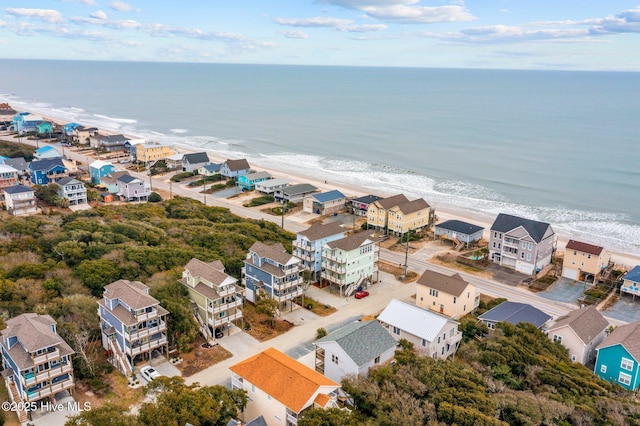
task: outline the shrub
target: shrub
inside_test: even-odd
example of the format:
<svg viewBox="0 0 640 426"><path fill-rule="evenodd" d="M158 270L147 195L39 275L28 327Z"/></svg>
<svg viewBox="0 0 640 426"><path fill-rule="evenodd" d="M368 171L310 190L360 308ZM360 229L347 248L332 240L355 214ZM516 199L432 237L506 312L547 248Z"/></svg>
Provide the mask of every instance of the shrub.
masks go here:
<svg viewBox="0 0 640 426"><path fill-rule="evenodd" d="M326 329L325 329L321 327L316 330L316 339L319 339L324 337L327 336L328 333L327 333Z"/></svg>
<svg viewBox="0 0 640 426"><path fill-rule="evenodd" d="M195 176L195 173L193 172L182 172L184 173L179 173L173 176L170 180L173 182L180 182L180 181L190 177Z"/></svg>
<svg viewBox="0 0 640 426"><path fill-rule="evenodd" d="M153 203L162 201L162 197L156 192L153 192L149 195L148 200L149 202L153 202Z"/></svg>

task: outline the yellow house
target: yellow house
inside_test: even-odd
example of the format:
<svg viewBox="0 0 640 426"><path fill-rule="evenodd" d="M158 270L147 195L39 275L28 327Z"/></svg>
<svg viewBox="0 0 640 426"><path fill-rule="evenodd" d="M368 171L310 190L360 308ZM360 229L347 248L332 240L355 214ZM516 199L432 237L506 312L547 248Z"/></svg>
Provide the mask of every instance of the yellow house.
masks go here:
<svg viewBox="0 0 640 426"><path fill-rule="evenodd" d="M595 280L609 264L610 258L610 254L602 247L573 240L570 240L566 245L563 264L562 276L571 279L581 281L588 278Z"/></svg>
<svg viewBox="0 0 640 426"><path fill-rule="evenodd" d="M409 201L404 194L398 194L393 196L378 200L369 205L367 211L367 221L369 229L383 230L388 226L388 213L391 208Z"/></svg>
<svg viewBox="0 0 640 426"><path fill-rule="evenodd" d="M463 280L461 276L457 273L451 276L444 275L427 269L417 281L416 291L416 305L422 308L428 309L440 313L453 319L458 319L474 310L478 307L480 299L480 293L475 286Z"/></svg>
<svg viewBox="0 0 640 426"><path fill-rule="evenodd" d="M145 163L160 160L175 154L175 150L174 150L172 145L169 145L157 143L146 143L137 145L135 149L136 153L136 157L137 161Z"/></svg>
<svg viewBox="0 0 640 426"><path fill-rule="evenodd" d="M431 207L423 198L396 205L388 210L388 231L399 236L410 231L418 231L426 226L430 225L431 213Z"/></svg>

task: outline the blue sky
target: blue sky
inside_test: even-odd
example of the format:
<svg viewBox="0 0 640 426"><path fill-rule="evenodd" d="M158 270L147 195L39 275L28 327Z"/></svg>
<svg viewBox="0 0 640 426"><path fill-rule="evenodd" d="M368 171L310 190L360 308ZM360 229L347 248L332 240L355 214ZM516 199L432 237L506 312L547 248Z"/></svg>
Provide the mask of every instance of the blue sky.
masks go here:
<svg viewBox="0 0 640 426"><path fill-rule="evenodd" d="M640 71L640 2L591 0L469 0L180 0L3 0L0 9L0 58L244 63L379 66Z"/></svg>

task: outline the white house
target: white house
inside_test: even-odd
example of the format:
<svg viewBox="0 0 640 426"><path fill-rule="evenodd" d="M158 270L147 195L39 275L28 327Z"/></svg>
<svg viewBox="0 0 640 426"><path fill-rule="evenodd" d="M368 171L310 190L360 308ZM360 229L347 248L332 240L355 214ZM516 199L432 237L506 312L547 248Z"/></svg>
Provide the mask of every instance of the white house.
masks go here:
<svg viewBox="0 0 640 426"><path fill-rule="evenodd" d="M609 323L596 308L595 306L590 306L574 310L559 318L549 327L547 333L549 338L555 342L559 342L568 349L572 361L584 364L595 361L596 356L595 349L605 338L608 332Z"/></svg>
<svg viewBox="0 0 640 426"><path fill-rule="evenodd" d="M10 215L22 215L33 214L37 212L37 208L35 194L34 190L32 188L22 185L14 186L3 188L6 209Z"/></svg>
<svg viewBox="0 0 640 426"><path fill-rule="evenodd" d="M55 183L58 187L58 197L69 200L69 205L87 204L87 191L86 187L83 182L77 180L72 178L67 177L59 180Z"/></svg>
<svg viewBox="0 0 640 426"><path fill-rule="evenodd" d="M277 178L275 179L271 179L255 183L255 190L267 194L274 194L277 190L282 189L290 185L290 180L283 178Z"/></svg>

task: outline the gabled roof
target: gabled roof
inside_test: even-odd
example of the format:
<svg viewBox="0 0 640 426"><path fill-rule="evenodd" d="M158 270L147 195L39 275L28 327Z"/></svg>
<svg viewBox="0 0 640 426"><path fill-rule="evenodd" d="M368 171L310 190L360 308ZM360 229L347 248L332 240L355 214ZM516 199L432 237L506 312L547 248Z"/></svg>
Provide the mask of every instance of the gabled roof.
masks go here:
<svg viewBox="0 0 640 426"><path fill-rule="evenodd" d="M147 293L149 287L138 281L130 281L122 279L110 284L104 287L104 297L111 299L118 299L122 301L132 308L136 310L152 306L159 305L158 301Z"/></svg>
<svg viewBox="0 0 640 426"><path fill-rule="evenodd" d="M305 237L310 241L314 241L338 234L343 234L348 231L342 227L341 223L337 222L331 222L326 224L322 224L317 222L313 224L306 230L298 232L298 235Z"/></svg>
<svg viewBox="0 0 640 426"><path fill-rule="evenodd" d="M387 306L378 317L378 321L394 326L408 333L431 342L435 340L447 323L460 324L457 322L439 314L399 300L392 299Z"/></svg>
<svg viewBox="0 0 640 426"><path fill-rule="evenodd" d="M381 197L373 195L367 195L365 196L364 196L352 199L352 202L356 202L364 204L371 204L377 201L382 199Z"/></svg>
<svg viewBox="0 0 640 426"><path fill-rule="evenodd" d="M17 157L13 158L5 159L4 164L12 167L18 170L26 170L28 167L27 163L24 157Z"/></svg>
<svg viewBox="0 0 640 426"><path fill-rule="evenodd" d="M31 188L23 185L14 185L16 186L12 186L3 188L4 192L9 194L13 194L30 192L34 192L35 191Z"/></svg>
<svg viewBox="0 0 640 426"><path fill-rule="evenodd" d="M72 184L77 185L75 184L80 184L84 186L84 184L80 181L76 179L68 177L66 177L57 181L56 184L60 186L65 186L68 184Z"/></svg>
<svg viewBox="0 0 640 426"><path fill-rule="evenodd" d="M515 229L521 226L523 227L535 242L539 243L543 238L545 234L550 227L549 223L540 222L533 220L510 215L502 213L500 213L491 227L491 230L506 233Z"/></svg>
<svg viewBox="0 0 640 426"><path fill-rule="evenodd" d="M52 150L56 152L58 152L56 149L49 145L45 145L35 150L36 155L37 154L41 154Z"/></svg>
<svg viewBox="0 0 640 426"><path fill-rule="evenodd" d="M593 255L599 256L603 250L603 247L590 244L573 240L569 240L566 246L566 250L574 250L590 254L595 254Z"/></svg>
<svg viewBox="0 0 640 426"><path fill-rule="evenodd" d="M556 321L549 329L549 331L563 327L568 326L577 334L584 344L588 344L605 329L609 326L608 322L594 306L590 306L586 308L573 310L566 315L559 318Z"/></svg>
<svg viewBox="0 0 640 426"><path fill-rule="evenodd" d="M123 142L123 143L128 141L128 138L121 134L118 134L114 135L106 135L108 136L102 135L98 138L103 141L112 142Z"/></svg>
<svg viewBox="0 0 640 426"><path fill-rule="evenodd" d="M119 176L117 179L117 181L122 182L127 184L132 182L136 180L141 180L136 177L128 174L126 174Z"/></svg>
<svg viewBox="0 0 640 426"><path fill-rule="evenodd" d="M246 159L236 159L238 160L227 159L226 164L230 171L234 171L250 169L250 165Z"/></svg>
<svg viewBox="0 0 640 426"><path fill-rule="evenodd" d="M397 346L395 339L382 327L378 321L373 320L371 321L357 321L339 329L332 333L316 341L315 344L319 344L327 342L336 342L359 367L373 360L388 350Z"/></svg>
<svg viewBox="0 0 640 426"><path fill-rule="evenodd" d="M262 258L267 258L272 260L280 264L285 265L291 263L292 257L296 262L300 261L292 255L286 252L283 246L279 243L272 245L268 245L259 241L257 241L251 246L250 250L255 253Z"/></svg>
<svg viewBox="0 0 640 426"><path fill-rule="evenodd" d="M626 280L638 283L640 283L640 265L639 265L637 266L636 266L627 273L623 278L623 280Z"/></svg>
<svg viewBox="0 0 640 426"><path fill-rule="evenodd" d="M30 168L35 171L48 171L58 166L66 169L63 163L61 158L52 158L33 161L30 164Z"/></svg>
<svg viewBox="0 0 640 426"><path fill-rule="evenodd" d="M338 190L334 190L326 192L312 195L312 197L316 199L317 201L321 203L325 203L331 201L339 200L345 198L345 195L343 194Z"/></svg>
<svg viewBox="0 0 640 426"><path fill-rule="evenodd" d="M521 322L528 322L539 328L552 318L551 316L536 308L528 304L506 301L479 316L478 319L491 322L507 322L515 325Z"/></svg>
<svg viewBox="0 0 640 426"><path fill-rule="evenodd" d="M640 322L635 322L616 327L613 331L596 349L599 350L608 347L618 345L618 344L622 346L633 356L636 361L640 363Z"/></svg>
<svg viewBox="0 0 640 426"><path fill-rule="evenodd" d="M430 208L429 204L424 199L420 198L415 200L406 202L398 205L398 210L405 214L409 214L418 211Z"/></svg>
<svg viewBox="0 0 640 426"><path fill-rule="evenodd" d="M96 160L89 165L90 167L95 169L99 169L106 166L112 166L113 168L113 164L110 162L105 161L101 160Z"/></svg>
<svg viewBox="0 0 640 426"><path fill-rule="evenodd" d="M101 178L101 182L110 184L113 183L115 184L120 177L127 175L129 175L128 171L114 171L109 174L110 175L102 176Z"/></svg>
<svg viewBox="0 0 640 426"><path fill-rule="evenodd" d="M271 178L272 175L269 172L265 171L259 171L261 172L257 172L249 174L244 176L244 179L248 181L252 181L258 179L265 179Z"/></svg>
<svg viewBox="0 0 640 426"><path fill-rule="evenodd" d="M381 199L376 202L380 206L385 209L388 209L407 202L409 201L407 197L403 194L398 194L393 196Z"/></svg>
<svg viewBox="0 0 640 426"><path fill-rule="evenodd" d="M310 401L313 396L322 387L330 387L338 389L340 385L319 373L279 351L272 347L230 367L231 371L257 387L296 413L300 412Z"/></svg>
<svg viewBox="0 0 640 426"><path fill-rule="evenodd" d="M291 185L282 189L283 194L287 196L292 196L312 192L317 191L318 188L310 184L306 183L302 184Z"/></svg>
<svg viewBox="0 0 640 426"><path fill-rule="evenodd" d="M199 277L203 278L214 285L218 286L223 284L230 279L229 284L236 282L237 280L225 273L221 270L196 258L192 258L185 266L185 270L195 277Z"/></svg>
<svg viewBox="0 0 640 426"><path fill-rule="evenodd" d="M446 275L430 270L426 270L416 282L418 284L458 297L460 297L469 284L457 273L451 276Z"/></svg>
<svg viewBox="0 0 640 426"><path fill-rule="evenodd" d="M372 243L375 241L372 237L365 232L360 232L325 244L331 249L339 249L347 252L355 249L359 247L368 240Z"/></svg>
<svg viewBox="0 0 640 426"><path fill-rule="evenodd" d="M210 172L217 172L220 170L221 166L221 164L213 163L209 163L211 164L207 164L201 167Z"/></svg>
<svg viewBox="0 0 640 426"><path fill-rule="evenodd" d="M265 187L273 186L288 185L290 182L290 180L285 178L274 178L276 179L271 179L264 181L256 183L256 185L258 185L261 187L267 186Z"/></svg>
<svg viewBox="0 0 640 426"><path fill-rule="evenodd" d="M11 166L4 164L0 164L0 173L13 173L17 174L18 172L18 170Z"/></svg>
<svg viewBox="0 0 640 426"><path fill-rule="evenodd" d="M208 156L206 152L197 152L199 153L194 153L184 154L182 160L183 162L187 162L191 164L204 163L206 163L210 161Z"/></svg>
<svg viewBox="0 0 640 426"><path fill-rule="evenodd" d="M449 230L458 233L462 234L471 235L477 232L484 230L484 228L479 226L462 221L458 220L449 220L436 225L435 227Z"/></svg>

